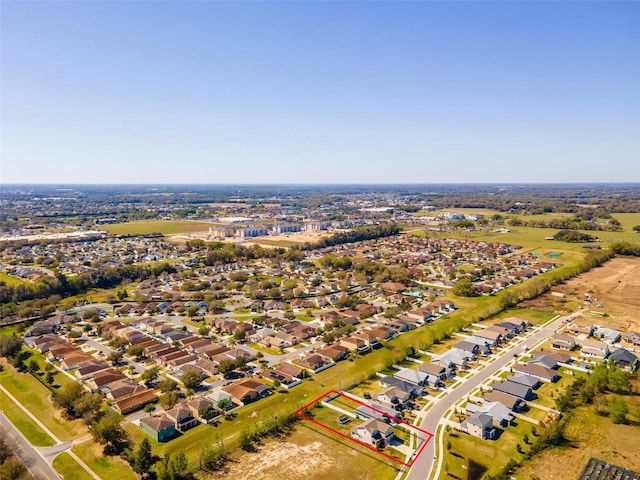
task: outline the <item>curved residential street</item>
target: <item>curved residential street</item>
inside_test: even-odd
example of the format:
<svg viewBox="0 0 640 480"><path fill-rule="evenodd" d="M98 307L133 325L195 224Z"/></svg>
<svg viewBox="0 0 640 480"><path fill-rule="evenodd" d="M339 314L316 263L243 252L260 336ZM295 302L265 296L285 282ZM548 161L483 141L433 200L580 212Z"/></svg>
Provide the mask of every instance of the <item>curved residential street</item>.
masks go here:
<svg viewBox="0 0 640 480"><path fill-rule="evenodd" d="M425 449L412 466L405 480L426 480L430 478L433 468L438 472L442 464L442 456L436 459L435 446L439 439L437 432L438 425L442 422L447 411L458 401L480 386L484 382L514 359L513 354L521 352L521 348L524 344L532 346L552 336L555 330L561 325L566 317L561 317L542 327L537 327L525 335L518 337L516 341L512 341L512 345L508 346L494 356L495 360L471 377L463 380L461 385L451 390L443 397L438 400L425 415L420 427L436 435L427 445Z"/></svg>

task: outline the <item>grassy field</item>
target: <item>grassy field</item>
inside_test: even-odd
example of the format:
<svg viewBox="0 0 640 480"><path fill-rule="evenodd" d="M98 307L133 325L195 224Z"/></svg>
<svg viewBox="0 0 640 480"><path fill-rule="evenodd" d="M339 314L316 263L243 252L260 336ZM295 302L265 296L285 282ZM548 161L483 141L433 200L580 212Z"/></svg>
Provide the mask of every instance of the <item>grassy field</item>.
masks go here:
<svg viewBox="0 0 640 480"><path fill-rule="evenodd" d="M527 480L536 478L544 480L562 480L576 478L591 456L640 473L640 456L638 452L638 444L640 437L638 422L640 422L640 395L623 397L629 406L629 424L613 424L608 417L596 415L594 405L579 407L573 411L566 429L566 435L571 443L567 447L547 450L526 463L515 472L514 478L518 480ZM607 394L604 399L605 405L612 394ZM638 384L637 378L634 384L637 392Z"/></svg>
<svg viewBox="0 0 640 480"><path fill-rule="evenodd" d="M54 408L50 398L50 393L48 389L29 374L23 373L18 373L13 367L6 365L4 369L0 374L0 384L6 388L16 399L34 415L55 435L63 441L71 440L81 435L86 433L86 428L80 420L68 421L61 418L60 413Z"/></svg>
<svg viewBox="0 0 640 480"><path fill-rule="evenodd" d="M92 480L92 478L67 452L63 452L54 459L53 464L53 468L61 475L63 479L76 480Z"/></svg>
<svg viewBox="0 0 640 480"><path fill-rule="evenodd" d="M519 460L524 456L516 452L516 445L520 444L526 451L526 446L522 439L526 433L532 438L531 429L533 425L519 419L516 426L511 426L503 429L498 439L493 441L487 441L462 433L451 431L445 433L444 442L445 448L444 471L443 478L449 477L461 479L478 480L484 473L495 474L512 458Z"/></svg>
<svg viewBox="0 0 640 480"><path fill-rule="evenodd" d="M187 221L167 221L153 220L151 221L137 221L126 223L100 226L102 229L112 234L119 235L129 235L159 233L166 235L185 233L202 232L206 231L215 224L207 222Z"/></svg>
<svg viewBox="0 0 640 480"><path fill-rule="evenodd" d="M102 446L96 444L91 441L87 441L71 448L73 452L92 470L103 480L136 480L136 476L127 463L116 457L108 457L102 455Z"/></svg>
<svg viewBox="0 0 640 480"><path fill-rule="evenodd" d="M18 430L24 435L31 444L37 447L53 446L55 443L51 437L45 432L2 391L0 391L0 404L4 413Z"/></svg>
<svg viewBox="0 0 640 480"><path fill-rule="evenodd" d="M4 271L0 271L0 282L4 283L8 286L14 286L28 283L32 283L29 281L14 277L10 275L6 272Z"/></svg>

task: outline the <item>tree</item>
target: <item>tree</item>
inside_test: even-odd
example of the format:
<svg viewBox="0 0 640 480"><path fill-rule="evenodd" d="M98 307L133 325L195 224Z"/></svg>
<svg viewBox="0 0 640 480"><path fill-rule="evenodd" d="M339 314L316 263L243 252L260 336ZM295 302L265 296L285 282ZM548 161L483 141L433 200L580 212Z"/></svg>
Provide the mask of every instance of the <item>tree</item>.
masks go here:
<svg viewBox="0 0 640 480"><path fill-rule="evenodd" d="M141 378L144 382L147 387L149 387L154 384L157 379L159 375L160 370L159 367L155 366L146 370L141 376Z"/></svg>
<svg viewBox="0 0 640 480"><path fill-rule="evenodd" d="M82 395L79 396L73 404L73 406L76 418L82 418L84 423L89 426L94 420L95 421L100 414L100 410L102 405L102 396L97 392L91 393L83 391Z"/></svg>
<svg viewBox="0 0 640 480"><path fill-rule="evenodd" d="M640 225L637 225L633 227L633 230L638 233L640 233Z"/></svg>
<svg viewBox="0 0 640 480"><path fill-rule="evenodd" d="M200 326L198 330L198 334L204 337L208 336L211 330L211 329L208 325L204 324Z"/></svg>
<svg viewBox="0 0 640 480"><path fill-rule="evenodd" d="M122 287L116 290L116 296L118 300L122 301L127 298L128 294L126 288L124 287Z"/></svg>
<svg viewBox="0 0 640 480"><path fill-rule="evenodd" d="M169 409L173 408L176 404L178 400L178 396L176 391L169 391L159 397L159 402L165 409Z"/></svg>
<svg viewBox="0 0 640 480"><path fill-rule="evenodd" d="M117 351L113 350L107 357L107 361L111 362L113 366L117 366L121 361L123 357L123 356L122 352Z"/></svg>
<svg viewBox="0 0 640 480"><path fill-rule="evenodd" d="M53 373L51 371L47 371L45 377L45 382L49 385L51 385L53 383L54 379Z"/></svg>
<svg viewBox="0 0 640 480"><path fill-rule="evenodd" d="M458 296L467 297L475 297L479 295L471 279L467 277L463 277L457 281L452 290L453 294Z"/></svg>
<svg viewBox="0 0 640 480"><path fill-rule="evenodd" d="M137 345L133 345L128 348L127 353L129 355L133 356L137 359L135 360L140 360L144 355L144 348L142 345L138 344Z"/></svg>
<svg viewBox="0 0 640 480"><path fill-rule="evenodd" d="M17 458L11 457L6 460L0 467L0 479L5 480L22 480L27 473L27 469L25 465L20 462Z"/></svg>
<svg viewBox="0 0 640 480"><path fill-rule="evenodd" d="M239 328L235 330L233 337L236 341L240 342L246 339L246 335L245 330L244 328Z"/></svg>
<svg viewBox="0 0 640 480"><path fill-rule="evenodd" d="M628 394L631 389L631 384L629 379L627 375L622 371L615 367L611 367L609 371L607 379L608 381L608 388L611 392L619 394Z"/></svg>
<svg viewBox="0 0 640 480"><path fill-rule="evenodd" d="M28 365L28 372L34 374L39 371L40 368L38 363L35 359L31 359Z"/></svg>
<svg viewBox="0 0 640 480"><path fill-rule="evenodd" d="M92 435L95 442L101 445L105 445L105 454L115 453L119 452L128 440L127 432L123 429L115 412L109 411L92 427Z"/></svg>
<svg viewBox="0 0 640 480"><path fill-rule="evenodd" d="M610 399L609 404L609 411L611 420L615 424L623 424L627 422L626 416L628 413L628 407L625 401L614 396Z"/></svg>
<svg viewBox="0 0 640 480"><path fill-rule="evenodd" d="M142 475L147 474L154 463L154 458L149 440L145 438L139 445L137 449L130 459L131 466L135 473Z"/></svg>
<svg viewBox="0 0 640 480"><path fill-rule="evenodd" d="M187 389L196 390L200 386L201 382L201 374L194 370L188 370L182 375L181 380L184 385Z"/></svg>
<svg viewBox="0 0 640 480"><path fill-rule="evenodd" d="M12 453L8 445L4 439L0 437L0 464L1 466Z"/></svg>
<svg viewBox="0 0 640 480"><path fill-rule="evenodd" d="M165 379L158 384L158 387L163 393L173 391L177 389L177 382L171 379Z"/></svg>
<svg viewBox="0 0 640 480"><path fill-rule="evenodd" d="M78 382L73 382L65 384L65 385L57 391L53 399L53 402L56 407L63 409L66 416L70 418L76 418L75 403L82 395L84 391L83 387Z"/></svg>
<svg viewBox="0 0 640 480"><path fill-rule="evenodd" d="M8 359L12 359L16 357L20 351L22 347L22 340L14 334L15 335L4 335L0 336L0 356L4 357Z"/></svg>

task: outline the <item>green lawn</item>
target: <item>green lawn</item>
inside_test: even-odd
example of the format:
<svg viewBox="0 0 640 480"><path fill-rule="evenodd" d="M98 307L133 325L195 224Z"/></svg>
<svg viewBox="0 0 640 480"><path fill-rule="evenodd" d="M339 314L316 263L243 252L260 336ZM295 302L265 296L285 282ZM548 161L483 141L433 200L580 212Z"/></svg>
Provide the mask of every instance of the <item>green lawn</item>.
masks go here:
<svg viewBox="0 0 640 480"><path fill-rule="evenodd" d="M487 474L495 474L512 458L518 460L522 459L523 455L517 453L516 447L518 443L526 450L523 438L526 433L533 440L531 432L532 424L517 419L518 425L510 426L503 430L498 440L482 440L464 433L451 431L446 432L444 437L445 455L443 467L445 472L454 478L479 480L479 476L473 477L468 473L476 468L481 470L485 467ZM480 467L475 467L471 461ZM451 449L446 449L449 444ZM445 478L444 472L441 477Z"/></svg>
<svg viewBox="0 0 640 480"><path fill-rule="evenodd" d="M167 235L174 234L198 232L204 232L216 224L207 222L187 221L167 221L153 220L151 221L137 221L126 223L110 225L102 225L101 229L116 235L129 235L159 233Z"/></svg>
<svg viewBox="0 0 640 480"><path fill-rule="evenodd" d="M49 390L29 374L17 372L12 366L6 366L0 374L0 384L6 388L18 401L34 415L55 435L63 441L71 440L87 432L86 428L80 420L68 421L61 418L59 413L52 404ZM61 374L57 373L57 377L61 378Z"/></svg>
<svg viewBox="0 0 640 480"><path fill-rule="evenodd" d="M92 441L87 441L72 448L73 452L92 470L103 480L136 480L136 476L127 463L115 457L102 456L102 446L97 445ZM154 449L154 454L158 453Z"/></svg>
<svg viewBox="0 0 640 480"><path fill-rule="evenodd" d="M31 444L37 447L53 446L56 442L45 432L23 411L7 396L4 392L0 391L0 404L4 413L18 430L24 435Z"/></svg>
<svg viewBox="0 0 640 480"><path fill-rule="evenodd" d="M54 459L53 464L54 469L61 475L63 479L76 480L92 480L93 478L66 452L63 452Z"/></svg>
<svg viewBox="0 0 640 480"><path fill-rule="evenodd" d="M28 280L23 279L11 276L5 271L0 271L0 282L4 282L7 286L14 286L29 283L33 283Z"/></svg>

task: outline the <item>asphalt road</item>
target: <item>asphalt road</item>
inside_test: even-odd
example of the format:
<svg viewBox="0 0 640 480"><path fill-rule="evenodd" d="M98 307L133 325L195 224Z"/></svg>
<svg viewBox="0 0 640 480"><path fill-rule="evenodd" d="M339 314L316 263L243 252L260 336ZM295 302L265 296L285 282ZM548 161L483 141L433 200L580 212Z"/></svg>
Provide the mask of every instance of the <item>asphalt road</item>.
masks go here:
<svg viewBox="0 0 640 480"><path fill-rule="evenodd" d="M16 429L0 410L0 433L15 454L24 464L36 479L41 480L58 480L61 478L45 461L26 440Z"/></svg>
<svg viewBox="0 0 640 480"><path fill-rule="evenodd" d="M497 359L466 381L450 392L429 410L421 424L420 428L435 434L438 424L447 411L457 402L479 386L511 361L514 353L520 353L523 343L520 342L504 349L497 354ZM435 449L437 438L434 436L412 466L405 480L425 480L429 478L432 469L436 468ZM526 337L524 344L533 345L553 335L554 331L561 325L565 317L561 317L549 325Z"/></svg>

